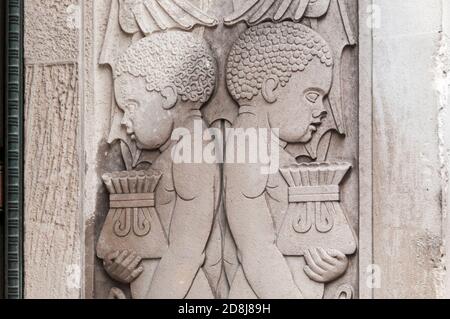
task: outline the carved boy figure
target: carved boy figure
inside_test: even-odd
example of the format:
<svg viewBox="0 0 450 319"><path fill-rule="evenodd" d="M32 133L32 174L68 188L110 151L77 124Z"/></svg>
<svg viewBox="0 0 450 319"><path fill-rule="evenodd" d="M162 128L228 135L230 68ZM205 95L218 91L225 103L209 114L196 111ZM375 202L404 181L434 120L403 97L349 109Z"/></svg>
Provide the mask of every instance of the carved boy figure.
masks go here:
<svg viewBox="0 0 450 319"><path fill-rule="evenodd" d="M124 113L122 125L126 126L127 132L136 141L139 148L145 150L160 150L160 155L153 163L151 169L163 174L155 191L155 208L167 240L168 247L162 254L143 258L131 250L115 251L113 246L104 263L106 271L117 281L131 284L131 293L133 298L167 298L171 299L192 298L214 298L214 288L209 285L217 279L205 268L205 252L212 226L218 200L217 196L219 177L217 165L209 164L175 163L171 154L178 152L183 140L191 138L187 135L181 136L176 140L171 139L174 129L181 128L193 132L195 122L203 124L200 109L213 93L216 79L216 65L209 46L200 38L186 32L170 31L163 33L155 33L133 44L117 61L114 73L114 85L117 103Z"/></svg>
<svg viewBox="0 0 450 319"><path fill-rule="evenodd" d="M242 34L236 42L229 55L227 77L229 91L240 107L240 114L233 128L279 129L271 134L278 134L280 158L278 163L281 167L296 164L296 159L284 149L288 143L308 143L326 114L323 102L332 87L333 62L330 47L320 35L300 23L284 22L280 23L265 23L252 27ZM261 169L262 163L232 164L228 159L225 168L226 209L230 228L237 247L240 264L231 280L230 298L323 298L323 284L333 281L344 274L348 266L348 257L338 250L312 246L296 256L283 255L276 243L288 208L288 187L280 172L266 174ZM227 144L235 142L229 136Z"/></svg>

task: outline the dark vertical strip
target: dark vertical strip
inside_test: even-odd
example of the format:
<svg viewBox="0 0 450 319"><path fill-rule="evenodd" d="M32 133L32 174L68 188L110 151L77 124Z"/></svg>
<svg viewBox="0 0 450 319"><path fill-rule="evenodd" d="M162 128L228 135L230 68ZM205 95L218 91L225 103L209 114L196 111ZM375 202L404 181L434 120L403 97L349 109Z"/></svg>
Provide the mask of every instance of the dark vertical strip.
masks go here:
<svg viewBox="0 0 450 319"><path fill-rule="evenodd" d="M0 103L1 107L0 112L0 199L0 268L0 298L4 298L4 237L5 217L3 208L4 204L3 199L3 162L4 154L3 156L4 144L4 112L5 98L4 89L5 85L4 81L5 71L5 44L3 40L0 43ZM1 39L5 39L5 12L6 14L5 6L6 2L2 1L0 4L0 33Z"/></svg>
<svg viewBox="0 0 450 319"><path fill-rule="evenodd" d="M7 0L6 15L6 74L5 78L6 84L5 127L5 156L4 161L5 165L4 194L4 209L6 222L5 231L5 297L12 299L23 298L23 256L22 252L23 208L23 0Z"/></svg>

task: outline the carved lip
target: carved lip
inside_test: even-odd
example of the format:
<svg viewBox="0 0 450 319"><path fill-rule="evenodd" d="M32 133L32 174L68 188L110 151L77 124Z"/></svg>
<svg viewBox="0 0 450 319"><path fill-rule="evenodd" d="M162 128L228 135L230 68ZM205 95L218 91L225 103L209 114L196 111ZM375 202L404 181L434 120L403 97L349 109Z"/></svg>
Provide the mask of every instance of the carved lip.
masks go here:
<svg viewBox="0 0 450 319"><path fill-rule="evenodd" d="M316 132L318 129L322 124L322 119L320 118L318 119L316 119L312 121L309 127L310 130L314 132Z"/></svg>
<svg viewBox="0 0 450 319"><path fill-rule="evenodd" d="M309 127L309 130L312 132L316 132L318 129L318 127L320 124L319 125L315 124L311 124Z"/></svg>

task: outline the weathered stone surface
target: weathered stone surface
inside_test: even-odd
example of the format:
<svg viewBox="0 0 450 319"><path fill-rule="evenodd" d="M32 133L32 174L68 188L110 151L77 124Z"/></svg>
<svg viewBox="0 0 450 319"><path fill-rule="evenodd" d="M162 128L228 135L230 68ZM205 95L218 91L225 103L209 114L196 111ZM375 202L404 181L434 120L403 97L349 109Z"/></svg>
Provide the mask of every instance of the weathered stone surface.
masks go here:
<svg viewBox="0 0 450 319"><path fill-rule="evenodd" d="M173 159L157 150L166 143L173 129L171 116L182 117L178 105L191 101L208 102L201 109L210 123L221 119L233 123L239 108L245 110L249 102L265 100L278 117L276 126L287 126L287 130L295 130L295 124L288 124L286 121L294 118L295 109L278 110L276 105L292 104L298 86L306 86L305 79L311 79L311 86L302 97L302 112L298 113L298 120L305 125L305 136L301 138L286 138L293 143L287 149L295 163L296 157L304 160L349 160L356 165L356 128L344 129L357 120L355 87L340 85L346 77L356 81L355 54L343 59L342 52L346 46L354 44L355 5L350 11L344 1L305 2L308 6L297 9L268 11L261 21L254 20L254 16L237 16L244 1L235 1L226 5L219 2L195 3L201 11L219 14L217 17L211 16L208 21L216 21L236 15L236 21L227 20L228 27L219 27L217 31L205 20L196 22L201 25L189 33L187 25L171 25L168 28L181 28L184 32L170 30L159 33L159 30L147 29L149 21L142 20L138 15L126 15L131 8L112 0L108 13L104 8L96 10L102 17L102 35L104 30L98 73L102 74L105 67L111 67L114 87L106 74L93 82L115 97L110 105L111 97L99 93L96 105L108 106L95 113L103 124L109 109L113 116L108 140L114 148L120 140L122 158L116 153L101 155L102 163L97 169L97 176L116 166L114 170L128 170L146 169L150 163L153 170L164 163L163 176L156 189L155 209L166 233L170 228L170 235L187 239L176 251L180 256L167 257L172 263L183 254L182 250L191 250L202 231L212 235L207 245L203 244L205 259L205 274L214 293L211 296L225 298L228 297L228 289L245 296L245 291L251 290L252 281L243 286L246 276L253 276L244 272L237 255L242 254L240 245L247 240L256 240L267 231L254 220L252 227L257 227L251 232L251 226L244 223L240 227L247 233L237 241L235 236L238 229L228 228L227 221L236 213L226 207L210 226L195 223L203 219L202 211L193 212L192 222L180 229L172 227L171 214L178 215L176 209L165 212L158 203L165 202L158 194L158 188L169 190L179 177L171 173ZM116 296L119 287L122 291L119 295L137 298L167 296L208 297L208 291L193 282L194 295L183 287L184 295L178 295L172 267L165 256L171 256L171 239L168 240L168 249L152 231L159 232L156 224L141 240L152 240L152 244L146 245L149 250L145 253L138 243L131 222L137 218L141 203L136 198L146 198L152 194L132 195L131 206L119 216L116 209L107 213L104 196L91 197L97 201L96 227L90 230L101 237L95 253L103 260L105 271L97 259L98 267L93 276L87 276L93 282L93 297ZM357 278L353 262L350 263L345 255L354 255L357 245L353 229L358 224L356 182L358 174L353 169L341 191L338 187L341 181L336 179L332 202L330 198L318 195L321 192L318 188L312 196L317 197L306 205L319 208L305 211L308 218L315 218L314 228L323 234L323 240L318 240L325 247L308 247L315 244L313 239L286 239L280 248L286 255L293 253L286 247L292 240L303 242L292 247L305 247L297 252L299 259L286 256L286 269L288 263L294 273L287 272L284 276L293 277L305 296L329 299L341 294L342 285L349 298L357 292L355 283ZM180 41L171 41L172 38L194 36L187 42L196 43L195 39L205 37L205 40L200 40L217 53L211 56L213 60L199 67L207 70L208 64L217 64L217 71L204 73L204 76L183 80L186 67L189 70L190 64L177 65L190 56L189 50L185 52ZM149 10L150 15L163 17L169 12L176 15L172 23L192 19L188 15L201 16L200 11L186 11L177 17L179 1L169 1L164 6L165 11L158 11L152 4L143 9L140 1L128 4L135 6L133 12L140 12L141 9ZM323 257L336 262L336 267L321 275L309 269L309 278L303 269L305 265L304 251L311 267L315 268L317 254L325 253ZM229 201L237 201L239 196L230 191L220 191L227 182L216 175L215 191ZM247 39L243 33L249 27L235 22L242 21L254 26L254 37L259 32L269 35L269 46L260 38ZM263 80L272 73L271 79L278 81L272 89L285 87L285 93L279 96L270 91ZM196 79L207 78L211 74L219 87L213 93L209 86L202 90L204 80L198 82ZM244 166L237 176L237 183L247 182L256 187ZM162 95L161 108L145 114L147 99L153 99L157 106ZM197 164L184 164L179 174L189 176ZM275 221L277 218L281 228L284 212L272 207ZM332 141L332 131L348 132L348 143L336 134ZM203 194L212 192L205 181L197 186ZM323 105L317 114L309 110L313 104ZM220 31L230 35L223 42L221 37L212 36ZM250 45L260 53L245 52L245 45ZM276 180L284 185L287 206L287 182L281 178ZM204 178L208 165L203 164L203 171L197 178ZM290 221L286 221L282 231L288 234ZM332 181L321 181L326 189L330 188ZM263 292L254 296L263 298L271 296ZM176 106L168 118L165 110ZM205 97L191 90L195 85ZM97 140L98 147L104 148L104 140ZM160 274L165 276L152 282L152 277ZM153 285L158 287L158 294L152 295ZM265 249L257 249L250 253L261 254ZM273 103L285 95L285 102ZM275 0L271 7L279 7L280 3ZM314 184L304 186L313 192ZM260 276L260 280L272 281L266 276ZM184 199L178 195L173 198L178 202ZM342 239L343 246L332 244ZM165 280L164 286L157 286L160 280ZM280 22L265 22L267 19L280 20ZM327 73L322 73L320 66L327 68ZM332 169L330 176L337 175L337 171ZM118 202L110 198L110 206ZM299 75L295 80L289 78L295 74ZM173 53L161 54L165 49ZM285 297L273 292L274 297ZM344 199L342 205L338 204L341 197ZM131 283L131 293L126 284ZM324 17L321 21L314 20L319 17ZM270 257L264 261L271 264ZM263 53L266 47L272 50ZM311 119L305 115L310 111ZM200 107L192 105L191 108L198 109ZM125 264L131 264L127 271ZM195 211L202 208L191 207ZM279 230L274 229L274 237ZM300 233L308 233L308 228ZM190 283L192 276L186 278ZM190 91L185 91L186 84ZM155 58L159 64L152 62Z"/></svg>
<svg viewBox="0 0 450 319"><path fill-rule="evenodd" d="M355 0L283 1L160 0L44 1L33 0L26 3L26 93L25 292L27 297L94 298L295 298L448 297L448 170L449 166L448 75L448 5L445 1ZM229 128L281 129L274 138L264 140L270 155L279 152L279 171L261 171L267 164L177 163L172 155L190 139L170 140L174 128L186 128L194 137L198 120L200 129L213 128L224 137ZM134 182L143 176L152 175L153 187L142 187ZM382 285L375 287L368 285L368 278ZM187 70L199 76L187 77Z"/></svg>
<svg viewBox="0 0 450 319"><path fill-rule="evenodd" d="M427 1L426 6L420 1L410 1L406 7L404 1L374 1L380 9L381 24L374 31L373 57L374 85L374 149L374 260L381 270L382 287L375 290L375 297L384 298L443 297L445 288L443 278L445 271L443 225L443 216L449 213L446 204L448 181L442 180L441 169L448 169L448 163L442 163L440 157L441 149L439 116L441 106L439 102L440 94L436 89L435 82L438 71L435 58L440 48L444 23L442 1Z"/></svg>
<svg viewBox="0 0 450 319"><path fill-rule="evenodd" d="M78 0L57 0L53 1L37 0L32 0L25 3L25 48L25 57L32 62L37 62L41 63L46 62L50 63L61 62L68 62L77 61L79 54L79 29L81 21L81 12Z"/></svg>
<svg viewBox="0 0 450 319"><path fill-rule="evenodd" d="M61 65L28 65L26 74L27 78L27 95L25 122L26 131L25 172L27 177L25 181L25 223L26 227L25 242L25 297L30 298L76 298L80 297L81 278L80 215L79 142L79 127L80 115L79 110L78 69L76 64L63 64Z"/></svg>
<svg viewBox="0 0 450 319"><path fill-rule="evenodd" d="M24 246L25 264L25 298L77 298L81 296L82 279L81 214L81 189L80 152L83 146L80 142L81 112L78 64L79 46L79 35L76 23L80 17L76 1L37 1L25 1L25 55L26 59L25 90L25 232Z"/></svg>

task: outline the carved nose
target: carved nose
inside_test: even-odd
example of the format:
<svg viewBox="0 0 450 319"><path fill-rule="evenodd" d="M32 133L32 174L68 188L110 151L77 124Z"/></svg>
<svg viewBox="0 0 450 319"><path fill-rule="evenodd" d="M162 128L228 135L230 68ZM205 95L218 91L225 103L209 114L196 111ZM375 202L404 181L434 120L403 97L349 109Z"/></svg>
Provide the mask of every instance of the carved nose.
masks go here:
<svg viewBox="0 0 450 319"><path fill-rule="evenodd" d="M327 111L323 110L317 110L315 111L314 111L312 115L313 115L314 118L318 118L322 119L326 117L327 115Z"/></svg>

